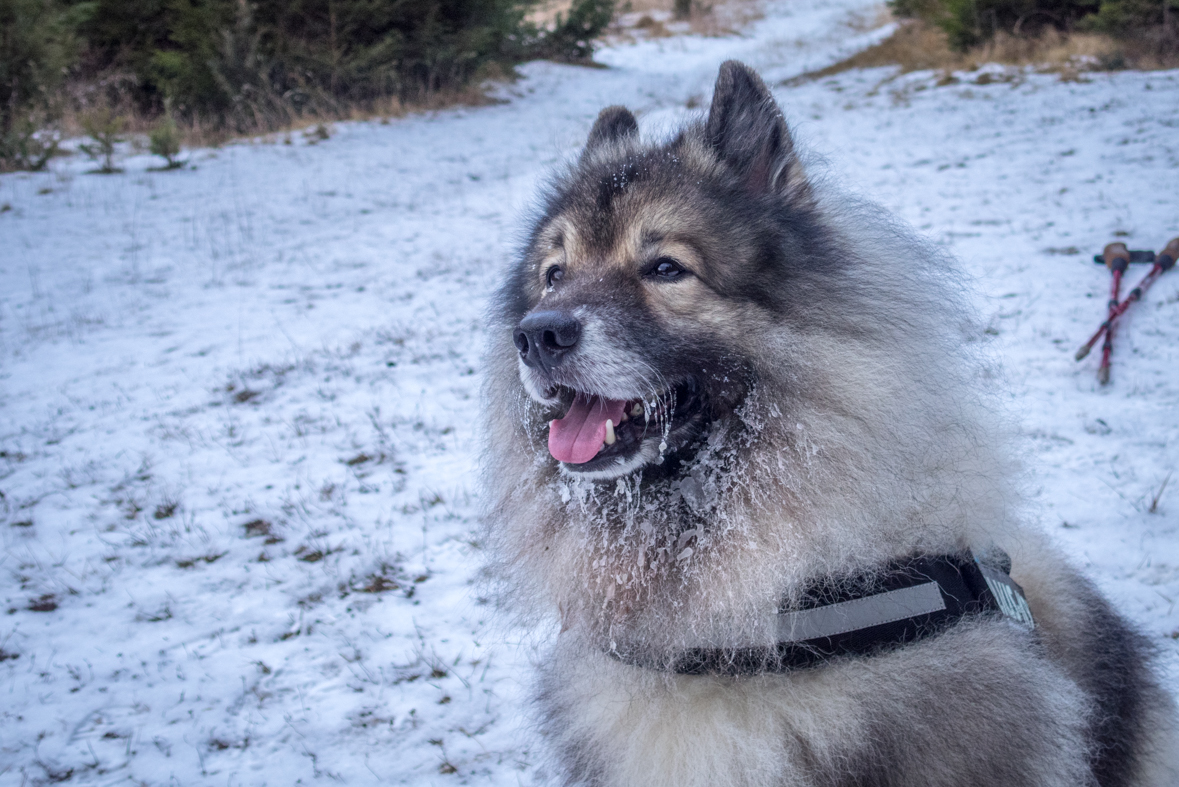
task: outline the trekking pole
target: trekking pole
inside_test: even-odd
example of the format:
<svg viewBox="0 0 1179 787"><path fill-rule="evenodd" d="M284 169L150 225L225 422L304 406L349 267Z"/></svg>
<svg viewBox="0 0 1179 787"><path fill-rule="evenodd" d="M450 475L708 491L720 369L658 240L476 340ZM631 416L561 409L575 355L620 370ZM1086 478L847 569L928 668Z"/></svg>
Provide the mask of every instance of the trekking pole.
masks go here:
<svg viewBox="0 0 1179 787"><path fill-rule="evenodd" d="M1110 270L1112 274L1111 295L1108 305L1107 321L1111 325L1106 331L1102 351L1101 363L1098 370L1098 380L1101 385L1108 384L1110 371L1110 362L1114 329L1112 322L1113 313L1119 304L1121 279L1129 264L1130 254L1125 244L1120 242L1116 242L1107 245L1104 249L1102 255L1104 263Z"/></svg>
<svg viewBox="0 0 1179 787"><path fill-rule="evenodd" d="M1079 361L1085 357L1096 343L1114 322L1118 318L1126 311L1133 302L1140 300L1142 296L1160 275L1174 266L1176 261L1179 257L1179 237L1171 240L1160 254L1156 256L1155 261L1150 271L1116 308L1111 311L1107 319L1098 330L1077 352L1075 358Z"/></svg>

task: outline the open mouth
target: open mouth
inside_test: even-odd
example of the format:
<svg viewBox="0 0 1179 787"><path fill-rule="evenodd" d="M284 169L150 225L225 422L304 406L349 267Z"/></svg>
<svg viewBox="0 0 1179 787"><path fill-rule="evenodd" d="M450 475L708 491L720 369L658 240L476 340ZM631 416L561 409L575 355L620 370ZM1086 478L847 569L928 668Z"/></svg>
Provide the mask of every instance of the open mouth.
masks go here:
<svg viewBox="0 0 1179 787"><path fill-rule="evenodd" d="M560 386L553 392L566 407L564 416L551 421L548 444L551 455L574 472L593 472L632 465L632 460L649 455L649 461L661 461L663 457L682 447L694 436L703 417L705 396L694 378L688 378L664 393L627 399L613 399Z"/></svg>

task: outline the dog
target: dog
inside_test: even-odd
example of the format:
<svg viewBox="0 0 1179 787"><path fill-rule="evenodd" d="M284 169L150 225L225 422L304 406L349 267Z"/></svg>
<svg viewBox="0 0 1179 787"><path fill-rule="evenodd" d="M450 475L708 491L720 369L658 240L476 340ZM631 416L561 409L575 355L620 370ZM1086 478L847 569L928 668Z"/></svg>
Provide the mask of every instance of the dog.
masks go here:
<svg viewBox="0 0 1179 787"><path fill-rule="evenodd" d="M1153 673L1149 645L1035 529L1022 524L1002 418L983 393L986 369L953 264L876 207L849 199L806 171L784 118L760 77L740 63L722 65L707 115L664 141L643 142L634 116L622 106L602 110L581 153L546 189L534 223L492 306L485 389L484 514L491 574L518 620L553 633L537 671L538 723L552 756L548 773L561 784L643 787L791 785L1134 786L1179 784L1174 703Z"/></svg>

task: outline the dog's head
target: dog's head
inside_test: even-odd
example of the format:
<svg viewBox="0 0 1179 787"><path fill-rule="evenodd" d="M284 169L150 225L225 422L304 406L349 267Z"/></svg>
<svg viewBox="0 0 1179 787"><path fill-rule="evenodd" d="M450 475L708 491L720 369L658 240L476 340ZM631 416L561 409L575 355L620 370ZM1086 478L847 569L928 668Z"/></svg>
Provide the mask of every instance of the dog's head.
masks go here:
<svg viewBox="0 0 1179 787"><path fill-rule="evenodd" d="M621 106L602 111L578 162L553 187L504 296L521 383L536 404L535 415L548 421L548 449L564 473L588 479L611 479L651 465L673 465L692 451L712 422L734 411L757 379L758 341L764 341L767 323L786 319L797 293L789 283L803 267L829 257L821 225L809 219L811 196L784 120L760 77L742 65L731 61L722 66L708 118L661 145L642 145L634 116Z"/></svg>

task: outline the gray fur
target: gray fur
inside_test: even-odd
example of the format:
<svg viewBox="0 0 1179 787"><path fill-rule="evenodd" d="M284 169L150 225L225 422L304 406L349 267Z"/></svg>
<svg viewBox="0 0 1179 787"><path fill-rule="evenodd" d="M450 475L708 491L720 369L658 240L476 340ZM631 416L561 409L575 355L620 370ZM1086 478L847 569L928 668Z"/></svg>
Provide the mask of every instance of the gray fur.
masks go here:
<svg viewBox="0 0 1179 787"><path fill-rule="evenodd" d="M969 346L970 322L951 263L873 207L857 203L806 177L785 123L760 79L740 63L723 65L709 118L658 144L641 143L628 111L606 109L580 159L552 183L532 233L496 302L487 364L484 481L492 575L518 620L562 628L540 670L539 708L558 774L569 785L1173 785L1179 783L1173 702L1155 681L1144 642L1040 536L1017 520L1004 432L981 394L980 366ZM981 619L890 654L791 673L739 678L682 675L625 665L607 653L624 649L658 665L703 642L773 642L774 612L816 578L845 576L913 554L982 550L997 544L1009 552L1039 625L1034 635L996 619ZM559 386L620 399L664 395L686 374L697 375L706 393L704 410L665 438L653 431L626 465L585 474L559 464L546 450L548 420L560 416ZM583 321L584 340L558 369L546 373L521 365L511 332L524 315L535 309L568 309ZM691 276L662 284L639 271L670 247L691 258ZM566 275L546 287L545 271L557 264Z"/></svg>

